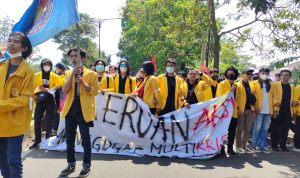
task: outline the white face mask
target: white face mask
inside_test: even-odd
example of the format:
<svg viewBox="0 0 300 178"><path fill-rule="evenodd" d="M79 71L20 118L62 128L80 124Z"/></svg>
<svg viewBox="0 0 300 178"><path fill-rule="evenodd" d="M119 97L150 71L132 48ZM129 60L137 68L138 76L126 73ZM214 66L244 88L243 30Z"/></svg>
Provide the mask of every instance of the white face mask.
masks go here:
<svg viewBox="0 0 300 178"><path fill-rule="evenodd" d="M174 67L166 67L167 74L168 73L173 73L174 71Z"/></svg>
<svg viewBox="0 0 300 178"><path fill-rule="evenodd" d="M268 80L269 76L270 75L265 74L261 74L263 75L260 75L260 79L263 80Z"/></svg>
<svg viewBox="0 0 300 178"><path fill-rule="evenodd" d="M120 71L124 73L127 72L127 68L126 67L122 67L121 66Z"/></svg>
<svg viewBox="0 0 300 178"><path fill-rule="evenodd" d="M13 53L15 54L8 53L10 57L10 58L14 58L21 57L22 56L22 52L17 52L19 53Z"/></svg>
<svg viewBox="0 0 300 178"><path fill-rule="evenodd" d="M43 70L46 72L49 72L51 69L51 67L49 66L43 66Z"/></svg>

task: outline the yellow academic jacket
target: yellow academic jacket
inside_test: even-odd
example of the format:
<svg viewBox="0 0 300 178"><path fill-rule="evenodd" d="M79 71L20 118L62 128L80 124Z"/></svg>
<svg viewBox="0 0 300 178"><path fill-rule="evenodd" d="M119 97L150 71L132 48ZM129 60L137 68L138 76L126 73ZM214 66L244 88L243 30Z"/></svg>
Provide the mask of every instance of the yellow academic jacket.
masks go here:
<svg viewBox="0 0 300 178"><path fill-rule="evenodd" d="M148 105L149 108L161 108L161 93L158 82L157 78L155 76L151 75L152 76L146 76L143 82L138 88L142 88L140 87L144 86L144 91L143 98L142 98L144 102ZM156 99L158 103L156 104L158 105L154 105L154 99Z"/></svg>
<svg viewBox="0 0 300 178"><path fill-rule="evenodd" d="M280 81L278 82L274 82L274 96L273 101L274 99L273 103L275 104L278 103L281 103L282 97L282 86ZM291 89L291 95L290 104L291 116L293 116L293 107L291 105L294 100L295 102L294 95L294 91L295 87L293 85L289 84ZM273 107L273 111L275 111L279 112L280 107L274 106Z"/></svg>
<svg viewBox="0 0 300 178"><path fill-rule="evenodd" d="M246 97L246 92L244 87L242 83L240 82L236 82L235 101L234 105L233 118L238 118L238 111L239 109L242 113L245 111ZM228 79L225 79L225 80L219 83L217 87L216 96L216 97L224 95L230 92L231 86L231 85ZM254 110L254 109L251 105L251 109Z"/></svg>
<svg viewBox="0 0 300 178"><path fill-rule="evenodd" d="M236 117L238 117L238 110L240 110L242 114L243 112L244 114L246 102L247 97L246 94L246 90L242 83L242 81L236 83L237 87L236 88L236 95L235 100L236 105L233 116ZM254 108L251 104L251 110L254 111ZM249 82L249 86L251 86L250 84ZM252 90L251 91L253 94ZM250 88L251 90L251 87Z"/></svg>
<svg viewBox="0 0 300 178"><path fill-rule="evenodd" d="M62 81L60 77L56 74L54 72L50 72L49 83L49 89L53 89L59 86L62 86ZM35 74L35 88L36 86L35 93L36 93L40 91L39 86L43 85L42 78L42 72L39 72Z"/></svg>
<svg viewBox="0 0 300 178"><path fill-rule="evenodd" d="M202 102L206 100L206 90L212 86L213 82L207 75L203 74L201 78L202 80L201 79L195 87L194 90L196 97L198 101L198 102ZM183 105L186 101L186 100L188 93L188 86L187 81L183 83L182 83L180 87L180 93L182 97L183 95L184 101L182 104Z"/></svg>
<svg viewBox="0 0 300 178"><path fill-rule="evenodd" d="M64 84L64 80L65 74L60 74L62 75L58 75L60 79L61 86L65 85Z"/></svg>
<svg viewBox="0 0 300 178"><path fill-rule="evenodd" d="M32 119L32 112L30 109L30 97L33 97L33 94L35 86L34 84L35 76L34 72L28 63L23 59L17 70L10 76L6 82L5 81L10 61L10 59L5 62L0 64L0 137L11 137L18 136L22 135L28 131L29 126Z"/></svg>
<svg viewBox="0 0 300 178"><path fill-rule="evenodd" d="M165 107L168 95L168 85L167 78L166 74L162 74L157 77L161 93L161 109L164 109ZM178 109L182 106L179 104L180 92L180 86L182 82L182 80L177 76L175 76L176 83L175 85L175 89L173 87L172 90L175 90L175 97L174 103L175 105L175 109Z"/></svg>
<svg viewBox="0 0 300 178"><path fill-rule="evenodd" d="M131 77L132 76L127 76L126 82L125 83L125 87L124 94L130 94L134 91L136 86L136 82L135 78ZM115 86L115 92L118 93L119 93L119 81L120 75L117 75L114 80Z"/></svg>
<svg viewBox="0 0 300 178"><path fill-rule="evenodd" d="M211 87L209 87L204 91L205 93L205 100L203 101L206 101L212 99L213 99L213 97ZM213 82L212 85L213 86L217 86L218 84L218 82L216 81L211 81Z"/></svg>
<svg viewBox="0 0 300 178"><path fill-rule="evenodd" d="M300 86L296 86L298 87L295 87L294 98L294 100L298 102L300 104ZM293 108L293 112L295 116L300 116L300 106L299 104L298 106Z"/></svg>
<svg viewBox="0 0 300 178"><path fill-rule="evenodd" d="M230 80L225 79L225 80L219 83L217 87L216 96L217 97L224 95L230 92L231 86L230 82L228 81Z"/></svg>
<svg viewBox="0 0 300 178"><path fill-rule="evenodd" d="M100 90L104 90L108 92L114 92L115 90L115 85L113 77L108 76L110 75L103 74L103 75L100 82L99 83L99 88ZM107 83L107 78L110 81L108 82Z"/></svg>
<svg viewBox="0 0 300 178"><path fill-rule="evenodd" d="M256 102L255 107L259 109L259 111L260 111L262 107L263 97L263 92L261 87L258 81L259 80L254 80L256 81L252 81L250 87L251 85L251 89L256 98ZM271 86L269 91L268 94L269 111L272 116L273 113L273 101L274 93L273 95L274 89L274 85L271 81L270 84Z"/></svg>
<svg viewBox="0 0 300 178"><path fill-rule="evenodd" d="M80 86L80 101L83 115L85 122L89 122L95 119L96 115L95 96L99 95L98 94L99 86L98 81L98 77L97 73L88 69L84 67L83 66L83 71L82 78L91 88L91 89L88 93L83 86ZM67 95L66 101L62 112L61 113L61 118L65 118L65 117L68 113L70 109L74 99L75 85L75 77L73 77L72 82L72 86ZM68 70L65 74L65 78L64 82L66 83L70 77L72 72L72 70Z"/></svg>

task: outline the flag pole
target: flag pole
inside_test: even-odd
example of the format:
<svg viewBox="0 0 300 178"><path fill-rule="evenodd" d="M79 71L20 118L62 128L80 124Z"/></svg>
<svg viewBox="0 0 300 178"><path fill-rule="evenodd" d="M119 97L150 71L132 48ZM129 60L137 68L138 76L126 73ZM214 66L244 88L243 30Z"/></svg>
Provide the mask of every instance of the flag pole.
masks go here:
<svg viewBox="0 0 300 178"><path fill-rule="evenodd" d="M80 51L79 36L79 23L76 23L76 33L77 49L77 56L76 67L81 66L81 63L80 58L81 60ZM77 82L77 95L79 95L80 91L80 86ZM80 73L79 75L81 75Z"/></svg>

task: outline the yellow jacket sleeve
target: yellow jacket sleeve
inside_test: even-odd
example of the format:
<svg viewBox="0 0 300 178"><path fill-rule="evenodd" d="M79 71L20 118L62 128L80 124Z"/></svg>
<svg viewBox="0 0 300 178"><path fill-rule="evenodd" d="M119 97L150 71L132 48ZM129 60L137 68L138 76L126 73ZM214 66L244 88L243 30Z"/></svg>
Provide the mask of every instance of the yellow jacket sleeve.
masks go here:
<svg viewBox="0 0 300 178"><path fill-rule="evenodd" d="M218 84L216 92L216 97L217 97L221 96L225 94L224 91L223 87L224 89L224 83L222 82L219 84Z"/></svg>
<svg viewBox="0 0 300 178"><path fill-rule="evenodd" d="M62 82L60 77L56 74L53 75L54 85L51 89L58 88L56 87L61 87L62 86Z"/></svg>
<svg viewBox="0 0 300 178"><path fill-rule="evenodd" d="M32 74L27 74L25 78L24 79L24 86L20 92L19 96L12 98L1 100L0 101L0 112L7 112L12 111L24 106L29 105L29 98L33 96L33 92L35 88L35 76L32 70Z"/></svg>
<svg viewBox="0 0 300 178"><path fill-rule="evenodd" d="M88 81L84 81L88 83L91 88L92 89L88 92L87 93L91 95L95 95L94 96L98 95L99 86L98 83L98 77L96 73L94 71L92 75L91 73L90 80Z"/></svg>
<svg viewBox="0 0 300 178"><path fill-rule="evenodd" d="M161 97L161 92L159 86L158 81L156 77L152 77L151 80L151 84L153 91L155 99L158 101L157 105L154 107L159 108L163 107L161 105L162 102L161 99L162 95Z"/></svg>
<svg viewBox="0 0 300 178"><path fill-rule="evenodd" d="M115 90L115 85L113 77L109 77L109 88L105 90L108 92L114 92Z"/></svg>
<svg viewBox="0 0 300 178"><path fill-rule="evenodd" d="M205 89L204 87L203 90L207 89L208 87L213 85L213 81L210 77L203 73L203 75L201 77L202 81L203 81L207 84Z"/></svg>

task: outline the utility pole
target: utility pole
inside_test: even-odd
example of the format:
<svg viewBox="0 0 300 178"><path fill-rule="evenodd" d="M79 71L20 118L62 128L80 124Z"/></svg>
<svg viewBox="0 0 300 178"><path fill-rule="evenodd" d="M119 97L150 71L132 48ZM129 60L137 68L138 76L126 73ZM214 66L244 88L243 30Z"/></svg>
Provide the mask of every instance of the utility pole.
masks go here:
<svg viewBox="0 0 300 178"><path fill-rule="evenodd" d="M118 20L123 18L114 18L102 19L100 18L97 20L99 32L99 60L101 56L101 29L102 25L104 22L105 21L114 20Z"/></svg>

